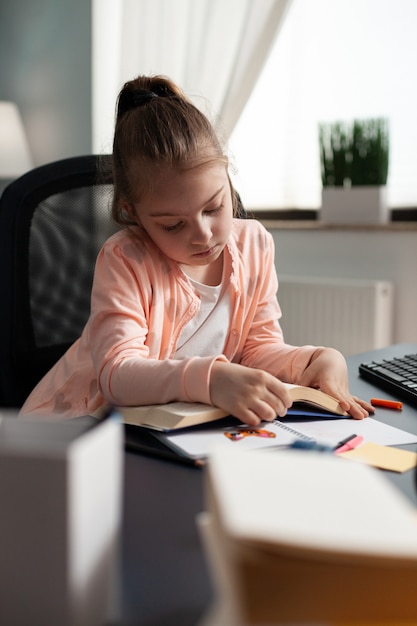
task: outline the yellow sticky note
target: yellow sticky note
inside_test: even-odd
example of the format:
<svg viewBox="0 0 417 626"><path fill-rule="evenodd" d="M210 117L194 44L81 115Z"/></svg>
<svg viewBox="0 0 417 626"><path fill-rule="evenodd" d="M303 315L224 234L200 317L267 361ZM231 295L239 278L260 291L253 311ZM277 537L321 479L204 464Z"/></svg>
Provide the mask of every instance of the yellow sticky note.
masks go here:
<svg viewBox="0 0 417 626"><path fill-rule="evenodd" d="M339 456L345 458L363 462L378 468L399 472L404 472L416 466L417 464L417 453L393 447L379 445L371 442L367 442L357 448L340 454Z"/></svg>

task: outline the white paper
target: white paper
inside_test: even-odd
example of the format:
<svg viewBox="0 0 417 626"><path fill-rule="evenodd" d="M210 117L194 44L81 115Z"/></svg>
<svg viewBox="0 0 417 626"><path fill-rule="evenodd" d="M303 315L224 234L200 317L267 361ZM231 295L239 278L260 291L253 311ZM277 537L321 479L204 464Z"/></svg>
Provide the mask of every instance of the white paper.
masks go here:
<svg viewBox="0 0 417 626"><path fill-rule="evenodd" d="M254 430L244 426L192 430L169 434L163 437L169 444L179 448L188 455L198 458L207 457L215 447L221 446L226 448L238 450L251 450L287 446L297 439L302 438L310 438L320 443L334 447L343 439L354 434L363 436L365 441L370 441L382 445L399 445L417 443L417 436L369 417L362 420L356 420L352 418L341 419L338 417L333 419L327 418L320 420L302 420L293 419L270 422L263 422L258 428L275 433L275 438L269 438L251 435L238 440L231 440L226 437L225 432L249 429ZM299 436L287 428L298 431Z"/></svg>
<svg viewBox="0 0 417 626"><path fill-rule="evenodd" d="M417 436L392 426L388 425L373 418L369 417L360 420L356 420L352 418L346 419L306 420L301 420L291 419L288 423L291 427L308 435L321 443L334 446L341 440L353 434L363 436L365 441L369 441L382 445L401 445L417 443Z"/></svg>

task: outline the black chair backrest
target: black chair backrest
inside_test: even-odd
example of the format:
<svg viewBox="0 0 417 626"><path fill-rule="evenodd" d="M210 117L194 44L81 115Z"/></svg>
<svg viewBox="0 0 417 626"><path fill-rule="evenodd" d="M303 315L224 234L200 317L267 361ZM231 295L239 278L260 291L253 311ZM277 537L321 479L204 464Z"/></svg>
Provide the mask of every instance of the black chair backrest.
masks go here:
<svg viewBox="0 0 417 626"><path fill-rule="evenodd" d="M90 155L66 159L35 168L12 183L5 189L0 201L0 407L20 407L36 384L81 334L90 312L90 297L96 256L103 243L118 228L110 219L112 194L111 155ZM247 216L238 196L239 218Z"/></svg>
<svg viewBox="0 0 417 626"><path fill-rule="evenodd" d="M70 158L36 168L10 184L4 191L0 203L0 407L20 407L34 386L80 335L89 315L90 307L90 295L96 256L105 239L116 230L110 219L112 191L111 177L103 175L110 170L111 157L94 155Z"/></svg>

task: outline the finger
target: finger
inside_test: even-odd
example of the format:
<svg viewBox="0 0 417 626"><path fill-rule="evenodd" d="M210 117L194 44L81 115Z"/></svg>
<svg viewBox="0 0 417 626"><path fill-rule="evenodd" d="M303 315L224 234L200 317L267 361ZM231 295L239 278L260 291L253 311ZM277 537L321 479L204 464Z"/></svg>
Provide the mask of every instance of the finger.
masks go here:
<svg viewBox="0 0 417 626"><path fill-rule="evenodd" d="M375 414L375 409L372 404L359 398L355 396L353 396L353 399L363 408L369 413Z"/></svg>
<svg viewBox="0 0 417 626"><path fill-rule="evenodd" d="M248 408L242 410L239 414L235 413L235 417L245 424L251 426L260 426L261 420L255 412Z"/></svg>
<svg viewBox="0 0 417 626"><path fill-rule="evenodd" d="M274 420L277 416L277 409L275 406L271 406L271 403L263 399L255 402L249 407L252 413L257 416L259 420L264 421L270 421ZM284 410L286 411L285 407L283 407L282 403L274 403L277 405L279 404L278 408L280 411Z"/></svg>
<svg viewBox="0 0 417 626"><path fill-rule="evenodd" d="M288 408L275 396L271 394L267 400L263 398L258 400L252 401L251 405L242 409L236 417L248 425L257 426L260 422L265 421L272 422L278 415L281 417L285 416Z"/></svg>
<svg viewBox="0 0 417 626"><path fill-rule="evenodd" d="M365 418L369 416L369 412L359 403L355 401L354 401L352 402L351 402L350 406L347 410L350 415L354 418L357 419L361 419Z"/></svg>
<svg viewBox="0 0 417 626"><path fill-rule="evenodd" d="M272 378L267 386L267 390L269 395L267 397L268 402L274 407L281 410L290 408L293 402L291 397L290 392L286 385L276 378Z"/></svg>
<svg viewBox="0 0 417 626"><path fill-rule="evenodd" d="M274 419L278 416L283 418L287 413L288 409L292 406L293 402L288 390L285 387L285 393L279 396L272 392L267 390L262 398L262 413L257 413L262 415L264 420L270 421ZM270 410L266 408L270 406Z"/></svg>
<svg viewBox="0 0 417 626"><path fill-rule="evenodd" d="M362 401L358 398L344 392L338 397L341 408L351 415L354 419L362 419L369 416L368 403Z"/></svg>

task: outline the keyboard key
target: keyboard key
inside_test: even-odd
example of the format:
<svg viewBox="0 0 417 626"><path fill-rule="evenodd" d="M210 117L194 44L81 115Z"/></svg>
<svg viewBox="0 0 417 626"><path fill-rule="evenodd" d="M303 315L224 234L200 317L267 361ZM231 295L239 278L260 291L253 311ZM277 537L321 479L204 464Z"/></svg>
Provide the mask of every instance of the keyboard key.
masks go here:
<svg viewBox="0 0 417 626"><path fill-rule="evenodd" d="M391 379L397 382L402 382L406 380L403 376L396 374L396 373L389 370L387 368L378 366L379 367L374 368L374 371L386 376L390 379Z"/></svg>

